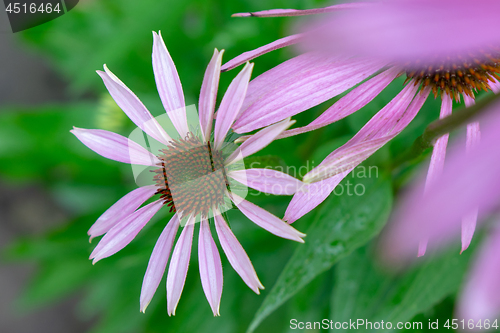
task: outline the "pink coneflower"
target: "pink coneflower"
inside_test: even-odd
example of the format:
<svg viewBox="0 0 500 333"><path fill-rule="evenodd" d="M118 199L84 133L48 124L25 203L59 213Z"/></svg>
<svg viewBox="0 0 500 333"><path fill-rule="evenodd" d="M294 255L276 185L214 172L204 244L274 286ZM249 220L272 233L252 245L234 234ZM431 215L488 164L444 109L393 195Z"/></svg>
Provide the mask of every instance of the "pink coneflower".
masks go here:
<svg viewBox="0 0 500 333"><path fill-rule="evenodd" d="M324 201L347 174L356 166L401 132L417 114L430 93L442 99L440 118L451 115L453 103L463 99L468 107L474 103L475 95L479 90L499 92L500 52L499 22L500 2L492 0L467 1L463 0L390 0L378 2L345 4L304 11L288 9L236 14L244 17L295 16L336 12L313 23L301 33L284 38L239 56L224 65L223 70L231 69L255 57L278 48L299 43L307 52L279 65L251 81L241 115L232 128L238 133L247 132L306 110L346 91L353 89L308 125L284 131L279 138L295 135L323 127L344 118L360 109L374 99L395 78L403 75L407 76L406 85L396 97L373 117L350 141L330 154L320 165L305 175L303 188L296 193L285 214L285 221L293 222ZM435 142L427 179L429 185L441 172L445 157L448 135L444 135ZM477 214L475 208L463 217L463 251L468 247L474 230ZM472 148L480 138L479 123L470 123L467 132L467 145ZM418 254L423 256L426 246L426 239L422 239ZM480 34L470 26L482 27Z"/></svg>
<svg viewBox="0 0 500 333"><path fill-rule="evenodd" d="M212 237L209 222L211 216L221 245L231 265L251 289L258 294L263 287L247 255L221 214L222 210L233 204L254 223L277 236L301 242L304 235L270 213L239 196L232 186L235 181L263 192L292 195L301 185L300 181L283 173L267 169L252 169L246 170L236 167L241 159L264 148L293 123L288 118L259 131L235 149L229 150L226 137L239 112L245 96L253 65L248 63L231 83L222 100L218 110L218 118L212 131L214 112L223 51L216 50L207 68L201 89L199 104L199 127L196 131L188 125L182 88L175 66L160 35L153 33L153 69L159 94L166 112L179 135L177 139L172 138L159 124L137 97L104 65L105 71L98 71L113 99L132 121L150 137L163 144L164 148L155 155L137 143L120 135L103 130L74 128L71 132L85 145L102 156L116 161L153 167L152 185L140 187L124 196L104 213L89 230L90 239L105 234L90 256L94 263L117 252L130 243L151 218L164 206L175 213L161 234L153 250L144 279L140 300L140 310L144 312L152 298L163 275L180 225L182 230L173 250L167 274L167 307L169 316L174 314L185 282L190 257L195 221L200 221L198 244L200 276L203 288L214 315L218 315L223 283L222 267L218 249ZM140 208L153 195L159 195L158 199Z"/></svg>
<svg viewBox="0 0 500 333"><path fill-rule="evenodd" d="M498 210L500 206L500 150L498 146L500 139L500 104L496 103L489 118L481 120L483 128L483 137L476 146L466 151L461 147L457 147L451 152L449 160L440 177L429 186L417 182L404 198L395 212L390 225L381 243L384 249L384 254L392 260L406 260L414 255L415 248L422 238L444 242L454 239L459 234L461 218L470 212L478 209L484 217L478 220L485 223L485 216L492 214L495 223L480 251L467 280L458 304L457 315L467 320L472 320L476 323L480 320L490 320L500 312L500 231L498 223Z"/></svg>

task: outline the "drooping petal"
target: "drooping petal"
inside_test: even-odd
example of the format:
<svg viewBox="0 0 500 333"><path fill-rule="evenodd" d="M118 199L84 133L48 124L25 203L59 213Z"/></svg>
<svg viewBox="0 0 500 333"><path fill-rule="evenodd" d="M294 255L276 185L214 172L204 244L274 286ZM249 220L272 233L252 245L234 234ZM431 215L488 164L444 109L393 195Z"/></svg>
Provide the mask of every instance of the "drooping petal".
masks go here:
<svg viewBox="0 0 500 333"><path fill-rule="evenodd" d="M104 258L108 257L119 251L129 244L142 229L151 218L156 214L163 204L163 200L158 200L145 206L131 214L110 229L100 241L91 254L89 259L93 259L93 264Z"/></svg>
<svg viewBox="0 0 500 333"><path fill-rule="evenodd" d="M360 2L356 3L351 3L335 5L321 8L309 9L305 10L287 9L274 9L255 12L238 13L231 15L234 17L273 17L294 16L298 16L318 14L333 12L341 10L354 8L358 8L365 5L365 3Z"/></svg>
<svg viewBox="0 0 500 333"><path fill-rule="evenodd" d="M90 241L93 238L104 234L126 217L134 212L138 208L148 199L155 194L158 188L154 185L150 185L146 186L140 187L130 192L119 200L101 215L88 231L88 235L90 236Z"/></svg>
<svg viewBox="0 0 500 333"><path fill-rule="evenodd" d="M245 52L238 56L232 59L223 65L221 69L223 71L227 71L239 66L255 58L272 51L288 46L292 45L300 41L301 34L296 34L298 35L293 35L282 38L253 50Z"/></svg>
<svg viewBox="0 0 500 333"><path fill-rule="evenodd" d="M222 247L233 269L239 274L242 279L255 293L260 294L260 289L265 289L258 278L254 268L247 254L229 227L224 219L219 213L214 216L217 234Z"/></svg>
<svg viewBox="0 0 500 333"><path fill-rule="evenodd" d="M343 172L315 183L307 184L298 191L293 197L285 213L284 220L290 224L296 221L319 205L334 191L337 185L341 182L343 178L349 174L352 170L347 170Z"/></svg>
<svg viewBox="0 0 500 333"><path fill-rule="evenodd" d="M500 230L496 229L483 245L469 275L464 289L460 298L458 309L458 317L466 320L473 320L476 324L480 320L484 321L487 320L494 321L500 311L500 286L498 282L500 278Z"/></svg>
<svg viewBox="0 0 500 333"><path fill-rule="evenodd" d="M474 234L478 216L478 211L479 210L475 209L462 218L462 230L461 245L462 243L461 252L466 250L470 244L471 241ZM480 127L479 122L474 122L467 125L467 131L466 152L469 152L480 143Z"/></svg>
<svg viewBox="0 0 500 333"><path fill-rule="evenodd" d="M353 167L360 163L397 135L413 120L425 101L430 91L429 87L420 93L413 99L418 88L410 82L395 98L380 111L350 140L344 145L333 152L324 159L319 165L304 176L304 182L315 182L335 175Z"/></svg>
<svg viewBox="0 0 500 333"><path fill-rule="evenodd" d="M154 41L153 46L152 58L154 75L159 95L167 114L178 132L183 139L189 131L188 127L185 106L185 102L181 83L174 63L170 55L160 34L153 32Z"/></svg>
<svg viewBox="0 0 500 333"><path fill-rule="evenodd" d="M464 152L463 147L457 147L450 155L440 178L431 184L425 194L422 185L416 186L404 197L395 213L390 227L383 242L386 256L393 260L409 257L414 253L419 240L425 237L431 239L439 239L441 244L457 235L460 229L461 219L477 209L483 214L487 214L497 207L500 197L500 174L497 169L500 164L500 151L497 147L500 140L500 119L498 111L500 106L497 102L491 109L490 115L483 119L484 127L482 134L481 142L469 152Z"/></svg>
<svg viewBox="0 0 500 333"><path fill-rule="evenodd" d="M105 72L97 71L113 99L117 104L134 123L146 133L157 141L167 145L172 140L169 136L134 93L115 75L104 65Z"/></svg>
<svg viewBox="0 0 500 333"><path fill-rule="evenodd" d="M273 125L267 127L263 129L251 136L236 149L228 158L227 156L225 163L226 165L235 162L253 154L259 151L270 144L275 138L285 130L295 123L295 121L291 121L289 118Z"/></svg>
<svg viewBox="0 0 500 333"><path fill-rule="evenodd" d="M304 185L301 181L289 175L282 172L270 169L256 168L252 169L229 171L228 176L247 186L262 192L277 195L293 195L300 188Z"/></svg>
<svg viewBox="0 0 500 333"><path fill-rule="evenodd" d="M285 219L288 223L292 223L310 211L326 199L345 176L357 165L397 135L411 122L422 106L430 92L429 87L420 93L411 101L417 88L410 82L390 103L380 111L347 143L330 154L321 164L306 175L303 180L314 181L303 188L294 195L285 214ZM357 151L360 156L355 156Z"/></svg>
<svg viewBox="0 0 500 333"><path fill-rule="evenodd" d="M386 64L377 61L358 58L338 58L313 54L305 54L289 60L264 73L252 81L249 86L249 93L242 108L242 112L233 126L234 131L238 133L246 133L269 125L301 112L332 98L345 91L372 75Z"/></svg>
<svg viewBox="0 0 500 333"><path fill-rule="evenodd" d="M386 88L388 84L392 82L401 71L399 68L393 67L372 78L355 88L325 111L309 125L288 130L282 133L278 138L283 138L300 134L321 128L346 117L362 108L375 98L382 90Z"/></svg>
<svg viewBox="0 0 500 333"><path fill-rule="evenodd" d="M441 175L444 165L445 158L446 154L446 150L448 142L449 134L445 134L436 140L433 150L429 167L426 180L426 189L438 177ZM445 93L442 97L442 104L440 114L440 120L452 114L452 100L450 96Z"/></svg>
<svg viewBox="0 0 500 333"><path fill-rule="evenodd" d="M280 237L303 243L305 241L302 239L306 235L298 231L282 220L263 209L231 192L230 197L233 202L243 214L253 222L262 228Z"/></svg>
<svg viewBox="0 0 500 333"><path fill-rule="evenodd" d="M201 220L198 248L199 262L200 276L204 292L213 312L214 316L219 316L219 309L223 283L223 276L221 260L217 247L212 237L209 224L208 224L207 220Z"/></svg>
<svg viewBox="0 0 500 333"><path fill-rule="evenodd" d="M213 56L206 70L201 88L199 100L199 117L201 132L207 142L210 139L213 121L216 100L219 82L222 58L224 51L219 52L215 48Z"/></svg>
<svg viewBox="0 0 500 333"><path fill-rule="evenodd" d="M436 140L434 145L428 170L426 180L426 188L428 188L432 182L440 176L443 170L446 153L446 150L448 142L449 134L445 134ZM440 114L440 120L452 114L452 100L450 96L445 93L442 97L442 102ZM419 242L418 253L418 257L425 255L426 250L428 242L427 237Z"/></svg>
<svg viewBox="0 0 500 333"><path fill-rule="evenodd" d="M174 249L168 271L166 287L167 289L167 311L169 316L174 315L178 303L185 283L191 252L192 241L194 228L194 223L189 223L189 220L184 227Z"/></svg>
<svg viewBox="0 0 500 333"><path fill-rule="evenodd" d="M373 57L402 63L419 61L426 62L439 62L450 57L454 60L457 55L467 56L471 53L480 56L476 51L500 44L500 37L496 32L500 30L500 21L496 15L500 10L500 2L493 0L478 0L474 1L460 0L405 0L374 1L368 6L362 6L357 9L342 11L318 21L304 40L308 41L314 49L322 49L330 53L347 54ZM484 32L478 35L471 26L482 27Z"/></svg>
<svg viewBox="0 0 500 333"><path fill-rule="evenodd" d="M140 298L140 308L141 312L145 312L146 309L154 295L163 276L178 229L179 225L179 220L177 214L175 214L170 221L169 221L158 239L152 252L144 278Z"/></svg>
<svg viewBox="0 0 500 333"><path fill-rule="evenodd" d="M214 141L215 149L220 148L225 137L240 112L241 107L245 98L253 67L253 64L247 63L240 73L234 78L224 95L218 110L214 133Z"/></svg>
<svg viewBox="0 0 500 333"><path fill-rule="evenodd" d="M95 152L104 157L117 161L130 164L153 166L160 162L157 157L135 142L118 134L104 130L94 129L84 129L74 127L70 132L74 134L82 143Z"/></svg>

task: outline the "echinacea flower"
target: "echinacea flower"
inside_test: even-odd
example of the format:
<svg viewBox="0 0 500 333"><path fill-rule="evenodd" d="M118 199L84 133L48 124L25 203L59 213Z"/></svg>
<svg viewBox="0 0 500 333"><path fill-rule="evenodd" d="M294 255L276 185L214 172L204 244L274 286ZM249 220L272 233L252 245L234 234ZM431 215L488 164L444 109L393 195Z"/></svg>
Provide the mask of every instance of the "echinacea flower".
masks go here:
<svg viewBox="0 0 500 333"><path fill-rule="evenodd" d="M183 289L190 259L195 222L200 221L198 244L199 269L203 290L214 314L218 316L223 283L221 259L216 245L211 234L209 221L213 221L221 245L231 265L249 287L258 294L263 287L247 255L221 214L222 210L232 203L254 223L277 236L301 242L304 235L277 217L241 197L232 185L236 182L272 194L293 194L301 185L300 181L281 172L265 169L237 169L238 161L264 148L293 123L286 119L259 131L234 150L225 140L228 133L238 115L245 96L253 65L248 63L231 83L219 106L217 120L213 127L213 119L223 51L215 51L205 73L199 100L199 116L196 121L197 131L188 125L185 103L181 84L174 64L160 35L153 33L154 40L152 57L154 73L159 94L167 115L178 133L178 139L168 134L135 95L104 65L104 70L98 72L110 94L118 105L136 125L150 137L164 145L158 154L154 154L139 144L118 134L103 130L74 128L71 132L86 146L104 157L121 162L153 167L152 184L140 187L127 194L102 214L89 231L90 239L105 234L90 256L94 263L119 251L132 241L153 216L164 206L175 213L160 235L151 255L143 283L140 300L140 311L145 311L161 280L171 256L166 282L168 315L174 314ZM140 207L154 195L160 196L155 201ZM179 226L182 230L170 256Z"/></svg>
<svg viewBox="0 0 500 333"><path fill-rule="evenodd" d="M493 224L485 242L482 246L469 274L459 300L456 316L473 322L495 319L500 311L500 234L498 210L500 206L500 150L498 146L500 139L500 103L491 108L489 117L480 120L483 129L481 141L474 147L466 151L461 147L454 147L440 177L434 180L429 186L416 182L405 196L395 212L381 243L385 257L391 260L406 260L414 255L414 251L421 239L426 238L438 241L442 244L454 239L459 234L461 217L478 208L482 216L477 222L484 223L488 215L492 215Z"/></svg>
<svg viewBox="0 0 500 333"><path fill-rule="evenodd" d="M348 93L308 125L284 131L278 139L307 132L333 123L359 110L371 101L396 78L402 75L407 77L406 84L399 94L383 108L347 143L334 151L304 177L305 186L295 194L283 218L291 223L310 211L326 199L345 176L363 161L401 132L414 118L430 93L442 99L440 118L451 115L454 101L459 103L462 98L467 106L474 103L475 95L479 90L500 92L500 36L497 32L500 26L497 15L500 11L500 2L493 0L468 1L464 0L390 0L364 3L351 3L309 10L278 9L259 12L234 14L240 17L294 16L333 13L313 23L298 34L289 36L238 56L224 65L222 70L228 70L260 55L281 47L297 44L308 51L273 68L250 82L247 95L239 118L232 127L236 133L244 133L297 114L351 89ZM427 179L429 185L441 172L445 158L448 135L444 135L435 142ZM473 234L478 211L474 209L463 216L463 234L462 251L468 247ZM467 145L472 148L480 138L479 124L474 122L467 127ZM424 255L426 247L426 239L422 239L418 254ZM481 27L481 33L471 27Z"/></svg>

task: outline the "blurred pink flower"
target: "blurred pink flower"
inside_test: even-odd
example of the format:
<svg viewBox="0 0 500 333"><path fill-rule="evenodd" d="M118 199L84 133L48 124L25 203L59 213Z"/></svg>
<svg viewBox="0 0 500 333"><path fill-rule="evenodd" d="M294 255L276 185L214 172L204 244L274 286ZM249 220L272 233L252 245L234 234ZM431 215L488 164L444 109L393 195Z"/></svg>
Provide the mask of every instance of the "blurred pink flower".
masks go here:
<svg viewBox="0 0 500 333"><path fill-rule="evenodd" d="M235 162L260 150L269 144L293 123L288 118L259 131L243 143L231 154L224 151L226 135L237 118L250 80L253 64L247 64L231 83L222 100L218 110L218 118L212 131L214 113L223 51L216 50L207 68L201 89L199 104L199 134L195 134L188 125L182 88L175 66L160 35L153 33L153 69L159 94L166 112L179 135L180 139L172 139L131 90L127 87L104 65L104 71L98 71L113 99L134 123L152 138L165 146L156 156L137 143L118 134L103 130L74 128L71 132L86 146L104 157L121 162L155 167L154 185L140 187L127 194L102 214L89 231L90 239L105 234L90 256L94 263L119 251L132 241L153 216L166 204L175 213L162 232L153 250L144 279L140 300L140 310L144 312L151 300L163 276L180 225L185 224L172 252L166 283L168 315L174 314L183 289L187 273L196 217L200 220L198 251L200 274L203 289L214 315L218 315L223 283L221 259L209 227L209 215L213 216L216 231L222 248L232 266L250 288L258 294L263 287L247 255L221 214L220 209L231 202L254 223L277 236L301 242L304 235L267 211L238 196L229 186L229 179L233 179L257 190L273 194L293 194L302 185L299 180L278 171L263 169L238 170L231 167ZM159 199L140 208L143 203L156 194L160 195ZM182 187L186 180L190 185Z"/></svg>
<svg viewBox="0 0 500 333"><path fill-rule="evenodd" d="M395 212L391 222L381 242L386 257L392 260L405 260L414 255L415 250L420 240L426 238L443 244L455 238L459 232L461 217L479 209L481 215L496 214L500 206L500 150L497 145L500 140L500 105L498 102L487 119L482 120L483 130L481 142L466 151L454 148L442 174L429 185L417 182L405 196ZM484 244L474 265L461 296L457 312L461 318L479 320L490 319L500 312L500 234L497 216L494 229ZM482 218L479 222L486 220Z"/></svg>
<svg viewBox="0 0 500 333"><path fill-rule="evenodd" d="M243 17L294 16L316 14L327 15L301 28L303 32L279 40L238 56L221 67L228 70L260 55L278 48L299 43L306 52L271 69L250 82L240 116L232 128L238 133L247 132L297 114L351 89L348 93L308 125L284 131L278 139L307 132L333 123L359 110L371 101L398 76L406 74L407 84L397 96L381 110L347 143L333 152L317 167L305 175L303 188L295 194L283 218L291 223L310 211L326 199L345 176L355 167L401 132L416 116L430 92L442 98L440 118L450 115L454 99L457 103L463 98L467 106L473 105L477 90L500 92L500 48L499 21L500 2L493 0L466 1L462 0L389 0L343 4L309 10L280 9L233 15ZM426 181L429 185L440 175L445 158L448 135L443 135L435 144ZM462 251L468 247L475 228L477 209L473 209L463 217L463 234ZM480 139L479 123L470 123L467 132L467 147L473 147ZM419 256L425 253L427 240L423 238L419 248Z"/></svg>

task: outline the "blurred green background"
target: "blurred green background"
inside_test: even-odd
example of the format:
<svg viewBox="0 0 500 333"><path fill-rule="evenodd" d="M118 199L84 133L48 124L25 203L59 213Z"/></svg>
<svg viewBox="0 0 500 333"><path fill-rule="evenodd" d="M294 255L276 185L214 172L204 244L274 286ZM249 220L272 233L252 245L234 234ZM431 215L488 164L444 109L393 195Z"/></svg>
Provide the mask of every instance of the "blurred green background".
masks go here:
<svg viewBox="0 0 500 333"><path fill-rule="evenodd" d="M367 186L364 196L333 195L317 209L295 223L294 227L308 234L305 245L280 239L258 228L237 211L228 212L232 228L249 255L266 290L256 296L232 269L223 254L224 280L220 317L214 318L202 290L198 272L195 240L186 284L175 317L167 317L164 280L145 314L139 313L139 297L143 276L154 244L169 217L167 213L158 214L128 247L93 267L88 257L97 241L89 245L87 231L100 214L135 186L130 167L101 157L89 150L68 132L73 127L108 129L127 136L134 126L113 102L95 71L105 64L138 95L155 116L164 112L157 94L151 65L152 31L160 30L179 72L187 104L196 104L204 72L215 47L226 50L225 60L287 35L301 18L231 18L231 13L278 8L313 8L332 3L313 0L253 0L139 1L83 0L75 9L55 20L15 35L2 35L2 53L9 48L15 51L3 53L0 110L0 216L2 251L2 332L236 332L244 332L250 327L258 332L290 332L290 319L305 322L328 318L335 321L363 319L375 321L420 321L426 331L428 321L440 320L441 325L452 316L454 300L478 238L467 252L459 257L458 245L443 254L427 256L409 269L395 272L387 269L376 258L376 237L387 221L395 195L415 175L417 162L393 168L392 163L439 113L439 101L430 99L413 123L398 137L362 165L378 167L378 176L370 179L350 175L344 180ZM277 141L248 161L267 165L297 167L319 163L326 155L346 141L402 88L403 79L398 79L365 108L344 120L312 133ZM294 55L293 49L282 49L256 59L253 78ZM274 197L251 192L250 200L282 217L291 197ZM330 105L331 101L294 117L300 125L305 125ZM218 101L237 71L221 74ZM13 291L29 272L30 277L20 294ZM37 75L39 67L43 67L43 80Z"/></svg>

